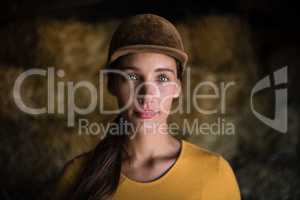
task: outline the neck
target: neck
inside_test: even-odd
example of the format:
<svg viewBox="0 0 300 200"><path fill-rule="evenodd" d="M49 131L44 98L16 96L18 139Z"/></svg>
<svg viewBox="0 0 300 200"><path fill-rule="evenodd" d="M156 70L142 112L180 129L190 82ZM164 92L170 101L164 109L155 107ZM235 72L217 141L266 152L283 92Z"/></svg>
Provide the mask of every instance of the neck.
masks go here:
<svg viewBox="0 0 300 200"><path fill-rule="evenodd" d="M178 140L171 135L170 134L167 129L166 122L163 128L146 127L146 125L135 130L137 131L133 133L128 141L126 150L127 148L128 155L130 160L143 160L155 157L158 157L164 154L166 154L174 149L174 145L178 145ZM164 124L160 124L160 126L162 125Z"/></svg>

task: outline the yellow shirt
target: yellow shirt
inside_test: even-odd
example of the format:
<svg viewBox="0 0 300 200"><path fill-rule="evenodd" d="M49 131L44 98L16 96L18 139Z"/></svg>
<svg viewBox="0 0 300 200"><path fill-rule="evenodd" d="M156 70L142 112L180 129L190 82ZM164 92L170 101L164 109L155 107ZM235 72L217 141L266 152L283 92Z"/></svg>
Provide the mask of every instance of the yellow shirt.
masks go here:
<svg viewBox="0 0 300 200"><path fill-rule="evenodd" d="M215 153L184 140L182 140L182 146L180 154L176 161L168 171L163 174L160 178L150 182L141 182L130 179L121 173L120 183L113 197L113 200L241 200L240 192L236 178L230 164L219 154ZM55 199L64 198L63 195L71 186L84 163L84 160L86 153L81 156L77 157L66 167L57 187Z"/></svg>

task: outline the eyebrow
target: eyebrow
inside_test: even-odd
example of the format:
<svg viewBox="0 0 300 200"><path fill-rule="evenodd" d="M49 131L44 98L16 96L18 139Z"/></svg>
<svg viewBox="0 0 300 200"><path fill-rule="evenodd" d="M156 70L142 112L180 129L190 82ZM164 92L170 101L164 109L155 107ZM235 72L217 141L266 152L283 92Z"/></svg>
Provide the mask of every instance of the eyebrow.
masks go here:
<svg viewBox="0 0 300 200"><path fill-rule="evenodd" d="M174 74L175 74L175 71L171 69L167 68L158 68L154 70L156 71L154 72L168 71ZM128 70L129 69L133 70L140 71L139 68L138 68L134 66L124 66L120 69L124 70Z"/></svg>

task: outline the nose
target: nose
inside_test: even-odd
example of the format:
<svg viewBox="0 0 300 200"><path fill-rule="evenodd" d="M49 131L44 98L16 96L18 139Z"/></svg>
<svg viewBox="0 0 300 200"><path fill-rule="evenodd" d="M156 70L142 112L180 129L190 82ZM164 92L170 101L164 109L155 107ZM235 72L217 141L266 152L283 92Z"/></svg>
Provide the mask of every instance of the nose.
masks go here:
<svg viewBox="0 0 300 200"><path fill-rule="evenodd" d="M146 81L142 83L137 87L137 100L140 106L142 106L143 109L151 109L156 100L159 96L159 90L157 86L154 82L148 81Z"/></svg>

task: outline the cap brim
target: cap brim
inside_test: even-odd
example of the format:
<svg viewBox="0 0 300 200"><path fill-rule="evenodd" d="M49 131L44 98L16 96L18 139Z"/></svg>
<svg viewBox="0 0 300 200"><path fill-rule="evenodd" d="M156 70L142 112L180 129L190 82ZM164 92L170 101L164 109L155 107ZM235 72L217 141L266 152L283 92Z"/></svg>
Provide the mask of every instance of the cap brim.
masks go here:
<svg viewBox="0 0 300 200"><path fill-rule="evenodd" d="M168 55L177 59L181 62L183 69L184 70L186 66L188 58L188 55L183 51L170 47L163 46L157 45L148 45L142 44L144 45L130 45L122 47L118 49L112 54L108 63L109 64L116 60L118 58L125 55L133 53L148 52L153 52L162 53Z"/></svg>

